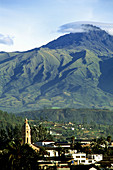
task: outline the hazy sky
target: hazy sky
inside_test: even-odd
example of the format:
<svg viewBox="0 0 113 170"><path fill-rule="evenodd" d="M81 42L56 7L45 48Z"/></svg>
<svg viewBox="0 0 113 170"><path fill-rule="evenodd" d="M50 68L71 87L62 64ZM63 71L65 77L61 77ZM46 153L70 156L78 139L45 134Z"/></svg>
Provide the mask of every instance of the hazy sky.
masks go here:
<svg viewBox="0 0 113 170"><path fill-rule="evenodd" d="M60 30L61 26L70 23L80 21L90 21L106 23L113 23L113 0L0 0L0 51L20 51L29 50L33 48L39 47L56 38L63 34L57 31Z"/></svg>

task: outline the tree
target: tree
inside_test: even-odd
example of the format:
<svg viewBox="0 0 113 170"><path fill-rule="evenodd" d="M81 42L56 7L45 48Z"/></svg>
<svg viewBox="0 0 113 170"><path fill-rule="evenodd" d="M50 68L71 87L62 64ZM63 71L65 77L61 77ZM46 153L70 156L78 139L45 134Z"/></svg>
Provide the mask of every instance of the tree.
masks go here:
<svg viewBox="0 0 113 170"><path fill-rule="evenodd" d="M111 144L111 136L108 136L107 139L108 143Z"/></svg>
<svg viewBox="0 0 113 170"><path fill-rule="evenodd" d="M78 152L82 152L83 149L80 142L77 142L74 147L77 151Z"/></svg>
<svg viewBox="0 0 113 170"><path fill-rule="evenodd" d="M71 144L73 148L75 144L75 136L72 136L71 139Z"/></svg>
<svg viewBox="0 0 113 170"><path fill-rule="evenodd" d="M11 170L23 170L21 169L26 170L33 170L38 169L38 168L37 160L39 159L39 155L27 144L21 145L21 141L19 140L10 140L12 141L8 142L6 147L2 152L0 155L0 164L2 168L0 169Z"/></svg>
<svg viewBox="0 0 113 170"><path fill-rule="evenodd" d="M92 153L97 154L106 154L107 150L107 143L105 139L106 138L101 137L97 139L94 139L94 142L93 140L91 144L92 152Z"/></svg>
<svg viewBox="0 0 113 170"><path fill-rule="evenodd" d="M35 142L41 140L50 139L48 140L52 139L52 137L45 127L44 127L41 125L37 126L35 126L31 127L31 131L32 135L31 134L32 138L32 142Z"/></svg>
<svg viewBox="0 0 113 170"><path fill-rule="evenodd" d="M0 132L0 149L4 149L5 145L7 141L8 136L7 135L5 130L3 129L1 129Z"/></svg>

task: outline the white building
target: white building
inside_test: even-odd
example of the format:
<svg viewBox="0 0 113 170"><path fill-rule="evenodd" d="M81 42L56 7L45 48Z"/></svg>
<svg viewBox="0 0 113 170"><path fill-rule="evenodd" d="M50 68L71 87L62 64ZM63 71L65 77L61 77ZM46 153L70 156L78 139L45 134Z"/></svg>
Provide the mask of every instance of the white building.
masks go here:
<svg viewBox="0 0 113 170"><path fill-rule="evenodd" d="M37 142L35 145L31 144L31 131L30 127L28 123L28 121L26 118L25 123L23 127L23 143L26 143L30 145L34 150L38 151L40 150L40 146L46 147L45 148L45 149L47 152L47 154L45 154L45 157L57 157L59 156L58 149L59 148L63 149L64 151L62 152L66 155L64 156L71 156L71 157L76 165L85 164L83 165L93 164L102 160L103 160L103 155L101 154L90 154L86 155L86 153L77 153L77 149L76 151L75 149L71 147L71 143L56 142L48 140L45 140ZM83 143L88 144L90 143L90 141L86 141Z"/></svg>
<svg viewBox="0 0 113 170"><path fill-rule="evenodd" d="M75 164L79 165L80 164L88 164L86 165L90 164L94 164L94 163L102 160L103 159L103 155L101 154L90 154L87 156L86 157L86 153L76 153L72 154L72 156L74 159Z"/></svg>
<svg viewBox="0 0 113 170"><path fill-rule="evenodd" d="M36 145L41 146L45 146L56 143L54 141L46 140L42 140L37 142L36 141Z"/></svg>
<svg viewBox="0 0 113 170"><path fill-rule="evenodd" d="M44 156L47 157L58 157L59 156L58 153L59 152L54 149L55 148L51 149L53 148L49 148L45 151L47 151L47 155Z"/></svg>

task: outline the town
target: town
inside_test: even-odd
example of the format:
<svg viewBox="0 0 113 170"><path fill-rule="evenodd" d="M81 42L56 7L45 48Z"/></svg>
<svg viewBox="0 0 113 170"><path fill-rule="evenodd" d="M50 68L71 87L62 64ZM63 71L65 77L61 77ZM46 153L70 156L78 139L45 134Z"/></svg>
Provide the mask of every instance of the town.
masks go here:
<svg viewBox="0 0 113 170"><path fill-rule="evenodd" d="M21 145L27 145L27 147L32 148L34 153L39 155L37 161L36 159L37 169L50 169L50 170L55 169L62 170L60 169L69 170L79 169L77 170L84 169L95 170L107 168L108 169L113 169L113 143L111 140L111 136L108 136L106 140L102 137L97 139L98 140L90 140L80 139L82 140L75 139L75 136L71 137L70 142L55 142L54 140L50 140L44 139L45 140L40 140L34 143L32 143L31 128L27 119L26 117L24 125L22 127L22 138ZM54 134L51 130L49 134ZM60 134L55 134L56 136L62 135ZM68 124L72 125L72 122ZM1 149L1 155L3 151ZM36 128L36 125L33 126Z"/></svg>
<svg viewBox="0 0 113 170"><path fill-rule="evenodd" d="M41 169L62 169L66 170L70 169L98 169L102 170L107 168L108 169L113 169L113 151L112 130L112 126L108 125L96 124L93 122L88 124L87 122L80 123L74 122L54 122L42 119L29 119L20 117L13 114L9 114L6 112L0 111L0 165L1 169L5 170L14 169L26 169L30 170Z"/></svg>

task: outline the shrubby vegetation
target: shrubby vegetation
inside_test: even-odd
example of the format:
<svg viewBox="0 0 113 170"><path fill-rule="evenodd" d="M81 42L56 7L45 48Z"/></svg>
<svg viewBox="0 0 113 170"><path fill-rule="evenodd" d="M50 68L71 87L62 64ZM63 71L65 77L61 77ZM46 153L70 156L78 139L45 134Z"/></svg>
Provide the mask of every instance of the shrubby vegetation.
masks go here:
<svg viewBox="0 0 113 170"><path fill-rule="evenodd" d="M56 122L69 122L69 121L77 123L82 123L82 124L86 123L90 123L92 122L98 124L104 124L112 125L113 123L113 111L112 111L105 109L73 109L69 108L63 109L55 109L49 108L51 109L45 108L45 109L33 111L27 111L15 114L22 117L27 117L29 119L38 120L42 120L40 121L46 120Z"/></svg>
<svg viewBox="0 0 113 170"><path fill-rule="evenodd" d="M22 139L22 126L23 128L25 118L24 117L16 116L13 114L9 114L6 112L0 111L0 149L4 148L4 145L11 140L15 140ZM50 136L49 133L46 128L41 125L40 125L39 121L35 122L35 124L34 126L34 121L31 120L29 123L31 127L32 142L36 142L36 141L45 139L50 138L51 138L51 134Z"/></svg>
<svg viewBox="0 0 113 170"><path fill-rule="evenodd" d="M21 141L19 139L17 140L13 140L7 141L7 142L4 147L0 152L0 169L3 170L23 170L21 169L26 170L33 170L37 169L38 165L37 166L37 161L39 158L39 154L38 154L27 144L21 145Z"/></svg>
<svg viewBox="0 0 113 170"><path fill-rule="evenodd" d="M40 124L47 128L47 130L50 130L56 133L59 133L63 135L57 136L58 137L54 140L62 140L64 141L74 135L77 139L83 138L88 139L92 139L96 137L100 137L102 136L104 137L109 135L113 136L113 111L108 110L104 109L105 110L95 109L52 109L48 109L44 108L46 109L40 110L35 111L23 112L16 115L23 117L26 117L33 120L31 123L39 125ZM65 125L72 121L73 125L73 127L70 123L70 125ZM74 130L71 129L74 128Z"/></svg>
<svg viewBox="0 0 113 170"><path fill-rule="evenodd" d="M53 134L56 133L62 134L56 137L55 140L65 141L72 136L74 136L78 139L82 138L91 139L96 138L94 137L99 137L103 136L104 137L109 135L113 136L113 111L106 110L92 109L45 109L43 110L27 112L23 112L15 115L13 114L9 114L6 112L0 111L0 142L4 141L7 139L17 139L21 137L21 133L22 127L24 123L24 119L27 117L29 119L29 123L31 127L32 131L32 141L34 142L40 140L46 139L50 139L54 138L55 135L49 135L49 131L52 131ZM73 125L72 125L67 123L72 122Z"/></svg>
<svg viewBox="0 0 113 170"><path fill-rule="evenodd" d="M37 153L28 145L26 144L22 145L22 127L24 123L24 118L17 116L16 116L13 114L9 114L6 112L0 111L0 169L3 170L26 170L33 170L38 169L38 165L37 160L42 159L44 153L42 151ZM35 142L39 140L47 138L51 138L46 128L45 128L41 125L38 124L34 126L33 125L32 120L30 124L31 125L32 141L33 142Z"/></svg>

